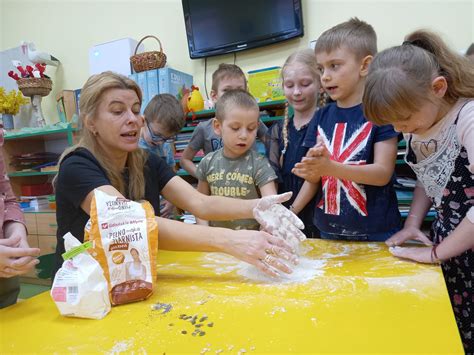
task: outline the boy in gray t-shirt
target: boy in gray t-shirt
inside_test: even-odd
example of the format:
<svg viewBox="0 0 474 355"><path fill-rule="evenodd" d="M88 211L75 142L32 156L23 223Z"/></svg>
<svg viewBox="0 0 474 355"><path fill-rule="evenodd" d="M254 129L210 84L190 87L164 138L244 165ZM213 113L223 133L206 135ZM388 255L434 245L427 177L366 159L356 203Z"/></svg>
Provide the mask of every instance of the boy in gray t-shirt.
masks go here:
<svg viewBox="0 0 474 355"><path fill-rule="evenodd" d="M213 126L212 119L211 119L198 124L193 133L189 143L183 152L179 165L191 175L196 177L196 167L192 161L194 157L202 148L204 155L222 148L222 144L221 137L215 133ZM224 94L229 91L236 89L240 89L247 90L247 85L245 75L240 67L236 65L221 63L212 76L212 88L210 94L211 98L214 103ZM265 139L267 128L263 122L259 121L257 136L262 141Z"/></svg>
<svg viewBox="0 0 474 355"><path fill-rule="evenodd" d="M204 157L197 168L196 173L199 180L198 185L198 191L208 195L214 195L245 199L252 199L264 196L276 194L276 186L274 182L277 178L266 157L258 154L255 150L251 149L255 141L259 122L259 108L254 98L247 92L243 90L236 90L225 93L216 104L216 118L212 120L215 133L222 137L223 148L209 154ZM257 221L253 219L246 220L216 221L210 221L209 225L234 229L260 229ZM209 222L197 219L198 224L206 224Z"/></svg>

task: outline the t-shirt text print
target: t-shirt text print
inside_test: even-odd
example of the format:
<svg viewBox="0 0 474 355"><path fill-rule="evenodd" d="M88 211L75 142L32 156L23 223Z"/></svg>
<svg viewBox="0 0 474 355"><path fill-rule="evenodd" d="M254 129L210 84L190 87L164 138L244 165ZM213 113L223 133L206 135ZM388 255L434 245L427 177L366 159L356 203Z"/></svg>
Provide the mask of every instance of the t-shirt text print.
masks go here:
<svg viewBox="0 0 474 355"><path fill-rule="evenodd" d="M255 183L253 178L251 175L238 172L226 172L223 168L220 172L216 173L212 173L207 176L207 181L210 185L211 195L223 196L230 197L246 197L250 192ZM234 185L236 181L239 186L225 186L228 185ZM223 187L221 181L225 181L225 182ZM217 186L213 185L213 183L217 183Z"/></svg>

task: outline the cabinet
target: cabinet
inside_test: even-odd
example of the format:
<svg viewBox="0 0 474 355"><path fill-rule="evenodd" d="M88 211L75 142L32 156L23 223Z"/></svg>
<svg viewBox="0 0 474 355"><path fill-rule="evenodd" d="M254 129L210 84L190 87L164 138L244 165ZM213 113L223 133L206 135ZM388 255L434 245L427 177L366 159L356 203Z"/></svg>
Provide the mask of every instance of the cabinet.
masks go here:
<svg viewBox="0 0 474 355"><path fill-rule="evenodd" d="M196 126L201 122L205 120L210 119L215 116L215 110L213 109L196 112L193 116L190 112L187 116L186 123L178 135L175 144L175 152L176 150L175 160L178 165L182 153L189 141ZM259 103L259 108L261 112L260 120L268 126L271 126L276 121L284 119L284 112L286 100L277 100L275 101L270 101ZM178 166L177 174L183 177L188 177L192 179L186 171ZM202 152L198 152L198 153L193 160L197 164L202 158Z"/></svg>
<svg viewBox="0 0 474 355"><path fill-rule="evenodd" d="M33 270L21 277L29 283L33 283L49 285L51 281L50 277L52 268L54 261L54 255L56 247L56 231L57 227L56 220L56 216L54 211L41 211L37 212L25 212L25 218L28 231L28 242L31 247L36 247L40 249L40 264Z"/></svg>
<svg viewBox="0 0 474 355"><path fill-rule="evenodd" d="M22 185L32 185L50 183L57 172L56 167L19 169L12 164L16 157L20 155L48 152L60 154L69 146L73 145L76 139L75 130L69 124L59 124L47 129L35 128L25 128L19 131L6 132L3 153L7 170L14 193L18 196L22 195ZM28 242L31 247L37 247L41 249L40 263L37 268L22 277L28 282L43 284L51 284L50 275L56 244L56 231L57 227L55 211L48 206L40 206L36 211L24 211L26 224L28 231Z"/></svg>

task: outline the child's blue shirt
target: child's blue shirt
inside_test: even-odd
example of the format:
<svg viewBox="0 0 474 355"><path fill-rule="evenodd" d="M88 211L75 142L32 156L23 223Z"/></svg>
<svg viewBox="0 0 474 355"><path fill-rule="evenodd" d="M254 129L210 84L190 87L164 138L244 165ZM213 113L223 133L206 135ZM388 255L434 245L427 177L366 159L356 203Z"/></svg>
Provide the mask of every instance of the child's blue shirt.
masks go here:
<svg viewBox="0 0 474 355"><path fill-rule="evenodd" d="M329 176L323 176L321 182L322 189L318 192L314 217L314 223L320 230L323 237L336 239L381 240L387 239L391 233L400 228L400 215L395 190L393 186L394 176L386 186L375 186L362 184ZM381 126L376 126L366 120L363 113L361 104L350 108L338 108L335 102L324 107L317 112L316 118L311 121L303 145L308 148L312 147L316 144L317 134L322 136L326 146L332 155L331 159L346 164L361 165L374 163L374 144L398 136L391 125Z"/></svg>
<svg viewBox="0 0 474 355"><path fill-rule="evenodd" d="M293 193L290 199L283 204L288 207L293 204L305 180L293 174L292 171L296 163L300 162L306 154L308 150L303 144L310 122L297 129L294 125L293 117L290 117L287 127L288 143L284 155L282 164L280 165L281 154L284 147L283 130L284 120L278 121L273 125L269 131L267 155L271 165L278 177L278 193L282 193L292 191ZM313 224L313 219L315 203L314 197L297 215L302 220L305 225L304 233L309 237L320 235ZM316 112L312 119L315 120Z"/></svg>
<svg viewBox="0 0 474 355"><path fill-rule="evenodd" d="M154 145L147 143L143 137L140 137L139 142L139 147L151 153L158 155L166 161L167 165L174 169L175 163L173 149L170 143L166 142L162 144Z"/></svg>

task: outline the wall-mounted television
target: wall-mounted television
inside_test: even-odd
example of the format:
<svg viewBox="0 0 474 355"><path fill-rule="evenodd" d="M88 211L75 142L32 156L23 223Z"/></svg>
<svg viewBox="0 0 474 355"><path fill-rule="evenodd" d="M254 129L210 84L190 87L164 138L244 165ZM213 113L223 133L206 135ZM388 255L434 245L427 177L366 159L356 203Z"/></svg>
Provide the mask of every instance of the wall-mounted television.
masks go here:
<svg viewBox="0 0 474 355"><path fill-rule="evenodd" d="M182 0L189 52L192 59L200 58L224 54L267 45L303 36L303 24L301 0Z"/></svg>

